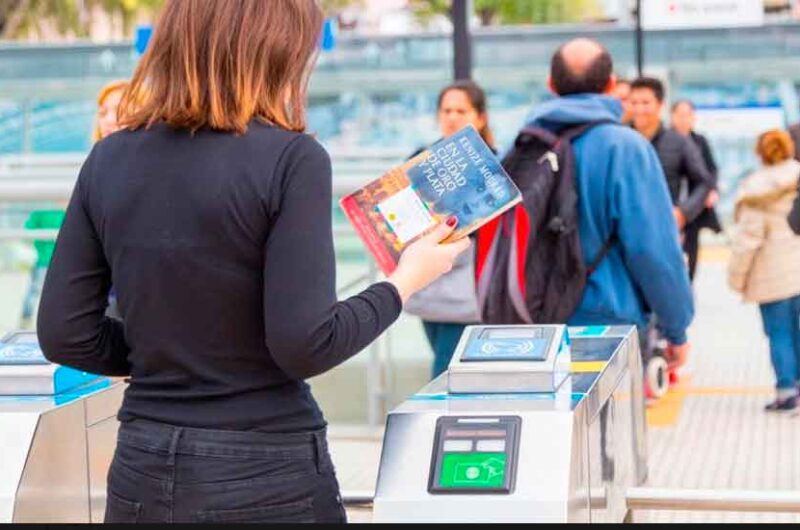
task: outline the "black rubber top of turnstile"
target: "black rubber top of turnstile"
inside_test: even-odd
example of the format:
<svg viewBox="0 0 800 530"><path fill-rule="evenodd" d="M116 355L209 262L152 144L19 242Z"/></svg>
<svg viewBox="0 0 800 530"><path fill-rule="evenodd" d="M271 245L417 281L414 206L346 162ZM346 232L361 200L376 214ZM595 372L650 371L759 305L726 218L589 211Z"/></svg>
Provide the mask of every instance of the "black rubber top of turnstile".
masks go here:
<svg viewBox="0 0 800 530"><path fill-rule="evenodd" d="M592 337L588 338L573 338L571 345L572 362L608 361L623 339L618 337Z"/></svg>
<svg viewBox="0 0 800 530"><path fill-rule="evenodd" d="M587 394L599 375L599 373L574 373L569 377L571 378L572 390L573 395L578 394Z"/></svg>

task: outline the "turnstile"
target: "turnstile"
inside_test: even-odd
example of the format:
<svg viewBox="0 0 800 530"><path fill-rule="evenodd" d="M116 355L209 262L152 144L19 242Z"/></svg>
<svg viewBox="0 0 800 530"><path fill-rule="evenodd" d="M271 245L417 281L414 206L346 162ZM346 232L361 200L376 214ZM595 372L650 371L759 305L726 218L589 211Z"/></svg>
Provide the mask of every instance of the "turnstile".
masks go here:
<svg viewBox="0 0 800 530"><path fill-rule="evenodd" d="M106 477L116 443L117 424L116 415L122 400L124 384L110 379L51 364L42 357L34 332L11 333L0 341L0 495L0 522L29 523L67 523L102 522L105 508Z"/></svg>
<svg viewBox="0 0 800 530"><path fill-rule="evenodd" d="M627 489L641 484L646 479L644 402L639 341L634 327L566 328L562 326L468 326L447 372L398 407L388 416L374 505L374 522L621 522L628 517L625 494Z"/></svg>

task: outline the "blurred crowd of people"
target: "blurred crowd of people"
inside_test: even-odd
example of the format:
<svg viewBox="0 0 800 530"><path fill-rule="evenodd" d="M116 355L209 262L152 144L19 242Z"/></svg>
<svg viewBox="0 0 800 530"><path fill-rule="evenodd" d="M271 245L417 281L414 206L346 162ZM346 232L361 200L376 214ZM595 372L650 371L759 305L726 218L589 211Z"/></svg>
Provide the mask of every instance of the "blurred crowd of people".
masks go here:
<svg viewBox="0 0 800 530"><path fill-rule="evenodd" d="M696 131L697 118L693 102L679 98L666 109L667 95L663 81L648 76L628 81L614 77L611 55L598 43L584 38L567 42L555 53L548 83L555 97L535 108L525 127L542 127L558 134L578 124L599 123L572 141L577 165L576 183L579 199L581 244L587 265L609 239L614 241L608 254L588 277L582 302L567 323L577 325L626 323L639 326L641 336L666 338L673 382L689 351L686 331L695 313L690 284L697 272L701 230L724 231L715 209L720 197L718 169L709 140ZM795 410L800 392L800 303L800 199L797 194L800 171L795 145L800 139L800 123L787 131L769 130L760 136L755 149L762 166L742 181L737 192L728 283L747 302L759 303L776 379L776 398L766 405L766 411ZM433 377L445 371L465 326L480 322L480 309L474 299L474 256L463 258L459 266L419 294L405 310L421 316L434 353ZM484 91L474 82L460 82L443 89L439 97L438 116L441 136L447 136L468 124L488 132L489 114ZM459 299L458 309L442 301ZM496 150L490 133L483 138ZM654 347L643 339L643 349Z"/></svg>

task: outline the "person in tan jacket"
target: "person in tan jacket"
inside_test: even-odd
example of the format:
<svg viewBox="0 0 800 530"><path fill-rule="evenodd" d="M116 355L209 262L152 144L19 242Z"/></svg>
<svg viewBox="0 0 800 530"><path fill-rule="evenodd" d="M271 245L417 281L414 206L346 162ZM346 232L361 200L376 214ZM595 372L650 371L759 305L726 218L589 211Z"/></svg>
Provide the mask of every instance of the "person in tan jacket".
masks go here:
<svg viewBox="0 0 800 530"><path fill-rule="evenodd" d="M800 176L800 162L794 160L794 146L789 134L780 130L770 130L759 137L756 151L765 165L744 180L739 189L736 204L736 231L733 242L733 254L729 269L729 285L743 296L745 301L759 303L765 331L769 339L772 364L776 375L777 398L765 408L769 411L785 411L797 409L798 400L798 383L800 379L800 246L800 236L795 235L790 228L787 218L798 192L798 180Z"/></svg>

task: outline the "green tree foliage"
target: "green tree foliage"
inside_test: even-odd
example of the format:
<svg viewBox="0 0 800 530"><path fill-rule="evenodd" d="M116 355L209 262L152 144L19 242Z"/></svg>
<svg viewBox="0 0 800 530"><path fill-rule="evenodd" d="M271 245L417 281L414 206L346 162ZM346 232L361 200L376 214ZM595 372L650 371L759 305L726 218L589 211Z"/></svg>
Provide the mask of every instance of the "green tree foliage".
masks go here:
<svg viewBox="0 0 800 530"><path fill-rule="evenodd" d="M419 19L424 22L426 22L434 16L441 15L449 15L451 0L410 0L410 4L411 8Z"/></svg>
<svg viewBox="0 0 800 530"><path fill-rule="evenodd" d="M500 24L542 24L576 22L596 18L600 11L597 0L473 0L473 6L483 25ZM413 10L423 22L435 15L449 14L451 0L411 0L410 3Z"/></svg>
<svg viewBox="0 0 800 530"><path fill-rule="evenodd" d="M156 13L163 4L165 0L0 0L0 38L17 38L40 33L43 24L53 25L58 32L64 35L72 34L79 37L88 37L89 22L94 11L97 7L121 23L124 34L129 35L140 14L144 13L151 14ZM346 7L363 5L364 0L320 0L320 4L327 16L335 16Z"/></svg>
<svg viewBox="0 0 800 530"><path fill-rule="evenodd" d="M121 20L125 35L130 34L136 21L138 16L142 13L153 15L158 12L163 4L164 0L82 0L89 4L97 4L101 6L103 11L117 17Z"/></svg>
<svg viewBox="0 0 800 530"><path fill-rule="evenodd" d="M97 8L121 23L124 33L129 35L139 15L143 13L153 14L163 5L163 0L0 0L0 35L4 38L16 38L39 34L45 26L51 26L62 35L71 35L87 37L93 14Z"/></svg>
<svg viewBox="0 0 800 530"><path fill-rule="evenodd" d="M364 4L363 0L320 0L320 5L327 16L336 16L345 8L353 6L361 6Z"/></svg>
<svg viewBox="0 0 800 530"><path fill-rule="evenodd" d="M44 19L54 23L57 30L65 33L80 26L79 10L74 0L0 0L0 24L3 30L3 36L7 38L22 36L36 31Z"/></svg>

